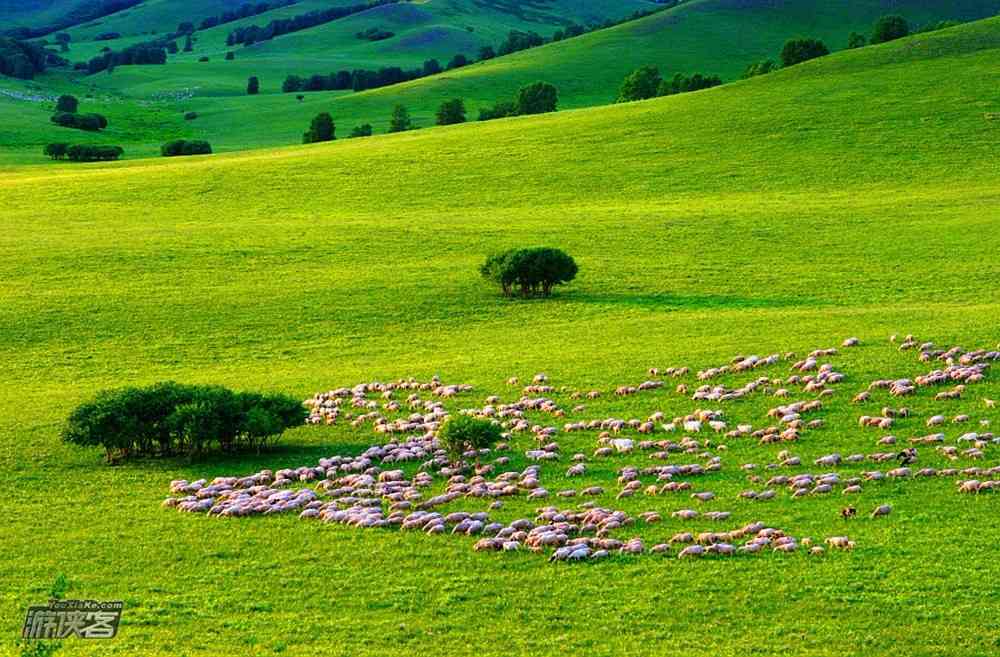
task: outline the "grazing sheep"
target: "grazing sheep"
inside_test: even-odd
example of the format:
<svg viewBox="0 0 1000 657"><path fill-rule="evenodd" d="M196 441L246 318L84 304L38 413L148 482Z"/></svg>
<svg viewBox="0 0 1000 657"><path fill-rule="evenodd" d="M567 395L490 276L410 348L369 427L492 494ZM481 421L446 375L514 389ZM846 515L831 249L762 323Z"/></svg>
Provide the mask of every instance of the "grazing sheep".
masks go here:
<svg viewBox="0 0 1000 657"><path fill-rule="evenodd" d="M871 515L872 518L875 518L889 515L891 513L892 509L891 505L884 504L879 506L874 509Z"/></svg>

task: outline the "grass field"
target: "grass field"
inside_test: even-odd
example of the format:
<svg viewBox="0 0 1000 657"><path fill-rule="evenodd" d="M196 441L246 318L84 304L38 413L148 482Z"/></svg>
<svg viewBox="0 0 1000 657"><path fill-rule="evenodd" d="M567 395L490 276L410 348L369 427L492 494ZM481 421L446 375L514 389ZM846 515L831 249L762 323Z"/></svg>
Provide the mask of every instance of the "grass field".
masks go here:
<svg viewBox="0 0 1000 657"><path fill-rule="evenodd" d="M342 425L291 431L274 454L197 463L180 461L104 466L98 453L60 445L59 424L73 406L102 388L167 379L277 390L299 395L369 380L434 375L477 386L457 403L479 404L490 392L512 397L505 378L547 372L556 385L603 389L644 380L649 366L713 367L739 353L806 352L857 334L864 346L830 360L849 377L824 415L828 425L789 447L807 464L823 453L875 450L876 431L857 429L856 416L880 406L851 407L846 399L875 378L918 374L931 368L887 345L888 334L909 332L942 345L995 348L1000 317L997 149L1000 103L994 72L1000 41L999 19L839 55L749 81L673 98L350 141L171 161L150 160L91 166L8 167L0 181L4 229L0 236L1 467L9 476L1 507L7 519L0 552L0 610L4 650L18 631L26 605L44 601L57 574L70 580L69 597L126 600L121 636L109 643L67 642L59 654L265 655L554 654L983 655L1000 646L995 580L996 497L957 495L949 478L870 485L855 502L864 510L890 502L896 511L883 521L839 519L843 497L779 498L760 507L734 501L746 482L739 463L772 461L783 445L733 444L720 471L699 481L720 495L708 508L734 511L734 525L757 519L815 537L847 533L859 544L852 553L772 555L696 561L617 557L595 564L550 564L535 554L475 554L473 540L303 523L291 517L214 520L160 509L169 481L306 464L334 453L359 453L377 436ZM557 245L578 258L580 279L548 302L505 301L480 281L474 268L492 251L524 243ZM687 413L698 403L667 390L589 403L586 417ZM979 400L1000 395L996 372L946 411L1000 422ZM926 432L921 421L939 406L923 391L906 401L916 416L900 425L900 438ZM637 456L594 463L588 480L613 490L618 467L649 460ZM723 406L729 415L759 423L775 400L757 397ZM690 501L639 497L616 502L611 491L601 504L667 512ZM692 525L668 520L622 533L654 541ZM559 436L565 454L593 451L594 433ZM567 459L544 469L550 490L579 485L562 479ZM530 514L536 503L508 501L503 519ZM519 437L514 454L517 468L530 439ZM928 447L920 465L945 463ZM840 467L846 477L869 466Z"/></svg>

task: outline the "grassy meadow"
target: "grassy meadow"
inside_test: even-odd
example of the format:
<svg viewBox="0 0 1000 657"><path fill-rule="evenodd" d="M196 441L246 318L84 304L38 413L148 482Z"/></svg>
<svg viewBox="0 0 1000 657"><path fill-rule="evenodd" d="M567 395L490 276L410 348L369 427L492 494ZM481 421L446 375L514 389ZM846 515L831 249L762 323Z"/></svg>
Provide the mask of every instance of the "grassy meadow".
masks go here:
<svg viewBox="0 0 1000 657"><path fill-rule="evenodd" d="M852 407L849 397L876 378L912 376L932 369L887 343L891 333L912 333L941 345L996 348L1000 318L997 148L1000 98L993 71L1000 46L1000 18L881 46L842 53L757 79L678 97L357 140L175 160L5 168L0 183L4 230L0 234L0 467L8 476L0 507L7 522L0 540L0 651L11 650L27 605L44 602L57 575L66 575L70 597L126 600L123 626L114 642L65 641L59 655L369 655L454 654L983 655L1000 646L999 602L990 584L1000 573L995 554L999 501L991 495L959 496L945 478L868 484L854 501L863 513L884 502L896 507L889 518L842 520L840 495L752 504L735 498L748 485L739 463L771 463L780 449L789 448L807 464L824 453L874 452L878 432L856 427L859 413L877 414L887 398ZM806 537L849 534L859 546L852 552L684 560L618 556L593 564L551 564L536 554L473 553L473 539L304 523L292 517L212 519L160 509L169 481L310 464L332 454L357 453L378 440L370 428L304 427L288 433L274 452L256 456L102 465L99 452L65 447L57 435L67 412L101 388L169 379L280 391L302 396L364 381L433 376L476 386L453 403L478 406L489 393L518 397L503 381L545 371L556 386L606 391L575 418L671 416L706 407L668 388L619 399L609 390L648 379L648 367L721 365L736 355L831 348L855 334L863 345L829 359L848 378L821 414L827 425L791 445L731 444L722 469L695 483L720 495L704 508L734 511L732 526L758 519ZM578 259L580 278L549 301L504 300L478 278L476 268L487 254L512 245L558 245ZM994 371L964 398L941 407L926 389L903 402L915 411L897 430L901 438L926 433L922 420L935 411L1000 422L980 399L1000 395ZM683 497L613 499L619 467L650 462L640 454L592 462L586 480L609 489L598 502L634 513L690 506ZM730 420L762 423L776 399L759 396L721 404ZM621 531L657 543L679 530L717 527L670 519ZM596 437L590 432L559 435L563 453L593 452ZM582 485L563 478L567 457L542 469L549 490ZM507 522L542 505L510 498L497 516ZM512 467L523 468L530 437L515 439ZM922 448L920 466L948 463L929 448ZM484 510L477 500L454 503L454 509ZM736 386L759 374L720 378ZM872 466L839 467L844 477ZM786 363L764 372L787 377Z"/></svg>

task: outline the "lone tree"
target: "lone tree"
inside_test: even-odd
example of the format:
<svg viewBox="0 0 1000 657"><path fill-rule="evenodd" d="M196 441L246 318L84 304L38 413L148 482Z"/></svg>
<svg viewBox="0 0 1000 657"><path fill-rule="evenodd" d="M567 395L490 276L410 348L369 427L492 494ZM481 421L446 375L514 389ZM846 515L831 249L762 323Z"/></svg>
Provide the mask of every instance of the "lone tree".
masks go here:
<svg viewBox="0 0 1000 657"><path fill-rule="evenodd" d="M516 102L518 114L522 115L552 112L556 110L558 99L558 92L554 85L544 82L536 82L520 88Z"/></svg>
<svg viewBox="0 0 1000 657"><path fill-rule="evenodd" d="M525 249L513 249L490 256L480 268L481 275L487 280L499 285L505 296L511 296L516 285L521 297L549 296L554 287L572 281L578 272L578 267L573 258L561 250L553 248L538 247Z"/></svg>
<svg viewBox="0 0 1000 657"><path fill-rule="evenodd" d="M852 32L849 36L847 46L848 49L854 49L863 47L867 44L867 40L865 36L861 34L856 32Z"/></svg>
<svg viewBox="0 0 1000 657"><path fill-rule="evenodd" d="M878 19L875 24L870 42L876 44L887 42L908 36L910 32L909 24L902 16L896 15L887 15Z"/></svg>
<svg viewBox="0 0 1000 657"><path fill-rule="evenodd" d="M71 95L60 95L57 101L56 108L56 112L63 112L73 114L77 112L79 103L77 98Z"/></svg>
<svg viewBox="0 0 1000 657"><path fill-rule="evenodd" d="M436 114L436 121L437 125L450 125L466 122L466 111L463 100L459 98L457 98L443 102L440 106Z"/></svg>
<svg viewBox="0 0 1000 657"><path fill-rule="evenodd" d="M44 154L54 160L64 159L66 157L69 145L65 143L49 143L44 150Z"/></svg>
<svg viewBox="0 0 1000 657"><path fill-rule="evenodd" d="M190 32L186 36L185 43L183 49L184 52L193 52L193 42Z"/></svg>
<svg viewBox="0 0 1000 657"><path fill-rule="evenodd" d="M662 80L658 67L646 65L635 70L626 76L623 82L616 102L627 102L652 98L658 95L659 86Z"/></svg>
<svg viewBox="0 0 1000 657"><path fill-rule="evenodd" d="M397 104L394 108L390 121L388 132L392 133L406 131L412 129L412 122L407 108L401 104Z"/></svg>
<svg viewBox="0 0 1000 657"><path fill-rule="evenodd" d="M316 143L320 142L331 141L335 139L335 125L330 114L326 112L322 112L314 117L311 122L309 130L303 134L303 143Z"/></svg>
<svg viewBox="0 0 1000 657"><path fill-rule="evenodd" d="M366 137L371 136L373 132L371 124L366 123L354 127L350 135L351 138Z"/></svg>
<svg viewBox="0 0 1000 657"><path fill-rule="evenodd" d="M247 95L257 95L259 92L259 80L257 76L252 76L248 78L247 89Z"/></svg>
<svg viewBox="0 0 1000 657"><path fill-rule="evenodd" d="M829 51L823 42L819 40L810 38L803 38L801 39L792 39L786 42L781 52L780 57L783 67L789 67L816 58L828 55Z"/></svg>
<svg viewBox="0 0 1000 657"><path fill-rule="evenodd" d="M438 432L438 438L442 445L455 460L459 460L468 453L475 451L475 458L478 464L479 456L479 450L490 448L501 439L502 430L500 426L488 420L479 419L466 415L455 415L446 420Z"/></svg>

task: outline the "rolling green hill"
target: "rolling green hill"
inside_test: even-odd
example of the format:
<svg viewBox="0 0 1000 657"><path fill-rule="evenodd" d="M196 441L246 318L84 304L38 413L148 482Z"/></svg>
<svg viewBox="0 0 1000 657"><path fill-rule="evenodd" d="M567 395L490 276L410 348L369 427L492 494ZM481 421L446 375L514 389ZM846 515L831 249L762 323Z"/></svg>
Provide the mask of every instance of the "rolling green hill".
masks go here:
<svg viewBox="0 0 1000 657"><path fill-rule="evenodd" d="M658 64L664 73L702 71L734 80L748 63L776 55L785 39L796 34L822 37L833 47L843 46L850 31L869 32L872 22L885 11L881 0L860 0L850 3L850 10L833 10L811 0L735 4L726 0L696 0L676 8L622 25L404 84L361 93L309 92L301 102L279 90L286 73L310 74L361 65L371 56L385 64L405 65L410 54L393 53L391 44L354 46L359 51L330 49L311 30L282 37L237 52L236 61L223 61L222 50L213 51L208 64L195 61L207 49L211 30L201 34L197 52L172 59L167 66L121 66L112 74L99 74L72 81L57 73L38 80L41 92L88 90L98 101L89 106L110 116L112 128L104 135L82 135L47 124L52 104L21 102L0 95L0 112L10 129L9 148L0 154L0 162L42 161L38 153L45 143L70 139L122 144L128 157L155 156L161 143L171 138L195 137L209 140L218 152L296 143L312 116L321 111L331 111L342 135L364 122L384 131L393 105L401 102L409 108L419 126L431 126L435 109L445 98L463 97L471 118L498 99L509 97L523 84L541 79L558 85L562 109L611 103L625 73L643 64ZM1000 0L964 0L956 3L902 2L896 7L916 25L947 17L968 18L1000 10ZM257 74L262 80L261 96L242 96L248 76ZM187 123L181 118L186 111L197 111L200 119ZM4 81L0 86L17 89L20 83ZM337 21L324 28L332 37ZM354 27L341 28L346 39Z"/></svg>
<svg viewBox="0 0 1000 657"><path fill-rule="evenodd" d="M808 464L824 453L872 452L879 433L857 429L857 416L882 404L852 405L846 400L873 380L897 372L912 376L931 367L885 342L889 334L911 332L936 344L994 348L999 320L1000 91L995 82L1000 18L882 45L840 53L763 77L683 96L364 139L185 159L10 169L0 179L4 230L0 235L0 439L6 513L0 562L0 626L4 650L20 628L26 605L44 602L57 575L65 575L71 597L126 601L121 635L96 647L75 641L67 651L108 655L531 655L606 654L983 655L995 651L997 494L957 495L953 478L865 482L861 497L814 496L748 503L736 497L749 484L738 463L770 463L786 448ZM689 561L651 555L555 565L529 552L473 553L474 538L304 523L286 515L238 519L207 518L160 509L169 481L300 465L336 453L359 453L379 437L343 424L294 430L275 453L198 462L169 460L105 467L97 451L70 449L57 439L61 418L100 388L169 379L278 390L304 397L342 385L433 374L476 385L459 403L478 404L488 395L520 396L503 381L547 371L555 386L586 389L642 381L650 366L708 367L745 353L798 352L835 345L851 334L864 341L844 368L847 379L821 416L829 425L792 444L732 440L721 471L698 480L720 496L702 508L732 511L737 524L758 520L815 538L848 533L859 544L853 552L744 555ZM476 267L489 252L525 243L560 246L578 258L581 276L549 301L505 300L479 280ZM722 528L668 517L689 498L614 498L622 459L593 460L590 477L609 489L597 502L629 511L662 510L665 520L620 529L651 544L680 531ZM645 417L657 407L673 417L700 404L664 388L645 397L605 395L587 406L594 417ZM543 471L552 491L578 485L562 475L570 453L594 451L595 434L559 435L565 457ZM1000 396L995 370L947 411L1000 422L980 398ZM923 390L905 401L918 415L900 424L900 440L925 432L923 420L938 404ZM762 395L726 403L726 413L763 422L774 399ZM866 512L879 502L896 507L888 519L839 517L849 498ZM538 504L520 497L505 499L502 518L533 517ZM511 468L522 469L532 436L514 439ZM950 463L931 447L922 448L920 466ZM845 478L879 466L865 463L837 468ZM455 505L481 511L486 502L469 498ZM997 447L984 460L958 462L993 466ZM641 468L651 462L644 453L627 462ZM789 376L785 363L764 376ZM267 119L248 111L247 124Z"/></svg>

